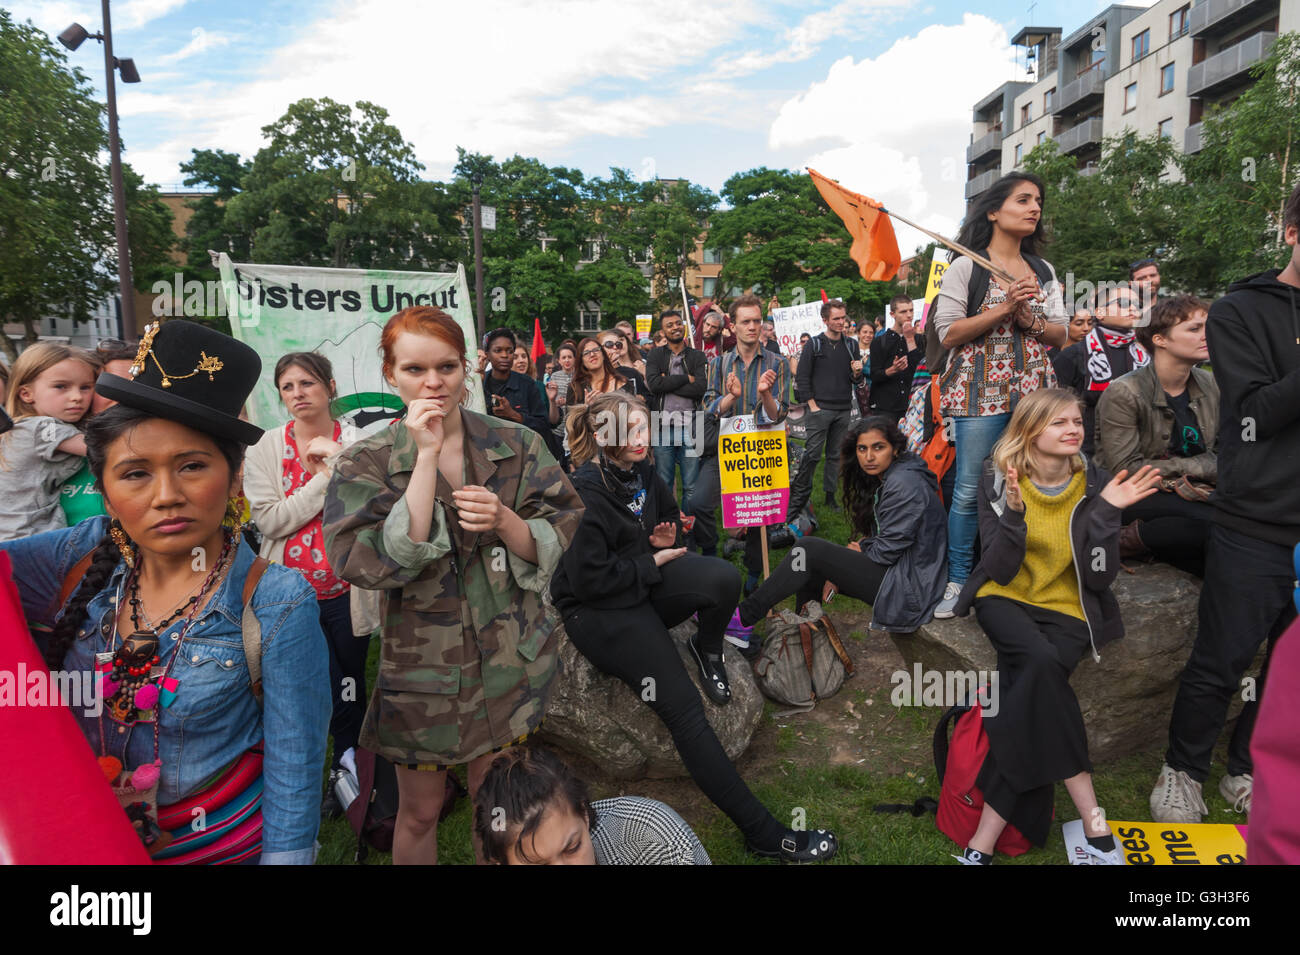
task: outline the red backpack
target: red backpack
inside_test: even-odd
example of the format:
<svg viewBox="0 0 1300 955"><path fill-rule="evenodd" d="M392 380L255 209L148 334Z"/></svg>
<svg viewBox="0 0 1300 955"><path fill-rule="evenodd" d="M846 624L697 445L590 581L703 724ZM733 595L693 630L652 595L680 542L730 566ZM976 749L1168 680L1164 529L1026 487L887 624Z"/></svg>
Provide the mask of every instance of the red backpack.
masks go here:
<svg viewBox="0 0 1300 955"><path fill-rule="evenodd" d="M935 730L933 741L934 759L941 786L936 815L936 827L961 847L966 847L977 830L984 803L983 794L975 784L989 749L988 739L982 724L981 707L954 706L944 714ZM1008 856L1024 855L1033 845L1014 825L1008 824L996 842L995 851ZM951 741L948 734L950 724L952 728Z"/></svg>

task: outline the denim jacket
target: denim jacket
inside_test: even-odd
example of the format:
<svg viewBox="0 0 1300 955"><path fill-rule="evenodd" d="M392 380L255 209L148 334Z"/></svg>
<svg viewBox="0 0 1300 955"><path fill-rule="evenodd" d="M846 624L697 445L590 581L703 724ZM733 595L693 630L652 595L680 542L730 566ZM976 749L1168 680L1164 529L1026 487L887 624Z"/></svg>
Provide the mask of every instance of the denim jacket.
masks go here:
<svg viewBox="0 0 1300 955"><path fill-rule="evenodd" d="M158 758L163 762L158 803L167 806L197 791L250 747L264 741L262 864L312 864L319 823L320 786L331 705L327 650L314 591L299 573L277 564L266 569L251 603L262 628L263 708L253 699L243 653L241 628L243 583L255 556L247 542L241 542L232 568L218 590L191 625L170 675L180 680L174 704L159 710ZM109 519L97 516L70 527L0 544L10 554L27 621L51 626L62 613L56 605L63 579L77 561L94 549L106 532ZM106 588L89 601L85 622L62 664L65 671L94 671L94 654L105 650L113 628L113 606L126 582L126 564L120 560ZM73 709L93 750L101 752L101 724L105 750L131 768L154 760L154 725L142 723L128 727ZM178 621L160 634L160 660L165 665L174 653L181 625Z"/></svg>

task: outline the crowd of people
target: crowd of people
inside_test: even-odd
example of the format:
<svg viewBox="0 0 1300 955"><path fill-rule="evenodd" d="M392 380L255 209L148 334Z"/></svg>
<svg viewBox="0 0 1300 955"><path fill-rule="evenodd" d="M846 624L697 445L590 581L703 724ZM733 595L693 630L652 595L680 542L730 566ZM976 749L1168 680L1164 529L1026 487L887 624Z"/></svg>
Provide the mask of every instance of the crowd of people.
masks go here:
<svg viewBox="0 0 1300 955"><path fill-rule="evenodd" d="M461 325L434 306L412 306L389 319L381 336L382 373L405 407L398 419L363 438L331 412L337 390L329 360L314 352L280 355L271 374L288 420L263 432L240 413L264 368L251 347L181 319L148 327L139 343L103 342L94 353L44 342L24 349L7 377L5 405L13 427L0 438L0 533L31 628L51 669L97 672L106 707L79 720L110 781L132 772L147 782L135 820L156 862L311 863L320 819L363 748L394 763L399 794L393 862L433 864L450 769L462 767L473 799L476 858L503 864L709 861L690 828L668 806L635 797L596 801L557 755L533 744L559 664L554 609L575 647L595 667L632 687L667 728L690 776L760 857L817 863L839 852L833 831L788 828L752 793L708 723L707 708L731 702L726 653L759 650L755 627L788 596L800 607L841 592L870 604L873 628L898 633L972 611L998 656L1000 708L984 720L990 747L978 780L985 800L978 828L958 859L987 865L1007 824L1042 846L1051 821L1054 783L1063 782L1085 827L1086 853L1099 865L1123 861L1093 786L1086 727L1069 674L1125 632L1112 584L1125 561L1162 560L1202 579L1196 638L1171 713L1168 750L1149 803L1157 823L1201 822L1207 812L1202 793L1231 699L1261 645L1271 647L1294 618L1292 556L1300 529L1300 187L1284 210L1290 263L1237 282L1215 303L1161 291L1158 261L1134 262L1129 281L1067 311L1055 266L1042 257L1044 183L1014 172L977 199L957 239L979 257L953 256L923 330L904 295L889 302L889 323L850 322L843 301L823 302L823 330L785 356L760 298L662 313L652 340L624 324L562 345L537 361L507 327L488 332L478 349L483 415L467 408L474 372ZM786 523L818 508L845 511L850 540L806 537L762 580L763 527L743 533L744 575L720 555L718 433L726 419L751 414L759 426L784 421L801 406L805 440L793 468ZM1251 809L1253 702L1235 725L1219 790L1240 813ZM697 629L687 646L703 699L668 631L693 617ZM381 644L375 686L367 688L366 657L375 632ZM196 807L220 822L198 837L187 825ZM319 790L328 747L331 753L324 805Z"/></svg>

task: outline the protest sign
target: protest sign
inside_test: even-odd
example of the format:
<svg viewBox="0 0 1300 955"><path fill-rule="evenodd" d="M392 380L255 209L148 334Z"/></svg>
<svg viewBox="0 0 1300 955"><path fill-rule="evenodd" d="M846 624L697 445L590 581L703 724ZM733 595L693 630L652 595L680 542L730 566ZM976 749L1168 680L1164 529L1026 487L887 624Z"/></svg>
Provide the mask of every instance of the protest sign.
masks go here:
<svg viewBox="0 0 1300 955"><path fill-rule="evenodd" d="M925 330L929 312L941 287L942 277L950 263L936 259L932 262L924 298L924 303L918 330Z"/></svg>
<svg viewBox="0 0 1300 955"><path fill-rule="evenodd" d="M650 337L652 330L653 316L649 314L639 314L635 316L635 326L637 338L641 339Z"/></svg>
<svg viewBox="0 0 1300 955"><path fill-rule="evenodd" d="M798 354L800 336L805 333L815 337L826 329L820 314L822 303L817 300L805 304L772 309L769 315L775 326L775 337L782 353L788 357Z"/></svg>
<svg viewBox="0 0 1300 955"><path fill-rule="evenodd" d="M1236 865L1245 863L1246 847L1246 826L1233 824L1130 822L1107 820L1126 865ZM1073 820L1063 825L1062 832L1069 861L1073 864L1090 864L1084 848L1085 838L1081 820Z"/></svg>
<svg viewBox="0 0 1300 955"><path fill-rule="evenodd" d="M254 348L263 357L262 375L247 404L250 421L264 429L282 426L289 416L279 400L273 376L275 362L286 353L316 351L331 361L339 396L333 404L335 415L364 435L380 428L403 409L399 398L383 377L379 343L383 326L395 313L411 305L434 305L454 318L464 331L471 371L467 384L470 394L469 407L482 413L484 409L480 376L476 373L477 338L463 266L450 273L426 273L373 270L332 269L233 263L224 252L217 261L233 336Z"/></svg>
<svg viewBox="0 0 1300 955"><path fill-rule="evenodd" d="M719 433L718 464L720 471L724 527L752 527L784 522L789 498L789 476L787 446L784 422L771 425L756 426L754 415L741 415L722 420Z"/></svg>

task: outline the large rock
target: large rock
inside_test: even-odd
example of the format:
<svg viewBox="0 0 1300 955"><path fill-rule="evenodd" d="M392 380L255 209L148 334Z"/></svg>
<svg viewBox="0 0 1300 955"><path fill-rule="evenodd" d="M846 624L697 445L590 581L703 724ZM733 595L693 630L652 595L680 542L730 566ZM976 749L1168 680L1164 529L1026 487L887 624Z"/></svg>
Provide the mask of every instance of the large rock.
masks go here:
<svg viewBox="0 0 1300 955"><path fill-rule="evenodd" d="M560 675L556 677L540 738L593 761L614 776L627 779L676 777L687 775L666 727L645 701L620 680L597 671L569 640L560 624ZM730 758L735 759L745 751L762 718L763 700L748 663L733 649L725 654L726 668L732 691L732 701L721 707L700 695L708 720ZM670 631L679 651L683 666L699 691L698 669L689 656L684 642L696 631L694 622L686 622Z"/></svg>
<svg viewBox="0 0 1300 955"><path fill-rule="evenodd" d="M1120 604L1126 636L1103 647L1099 664L1089 655L1078 665L1071 679L1087 726L1090 757L1095 761L1105 761L1163 744L1167 740L1168 726L1178 682L1195 638L1200 583L1195 577L1163 564L1139 564L1136 575L1120 572L1113 589ZM892 635L910 670L919 661L924 671L995 671L996 655L972 612L967 617L933 621L911 635ZM1236 700L1229 716L1235 716L1241 701ZM1262 655L1251 672L1257 673Z"/></svg>

